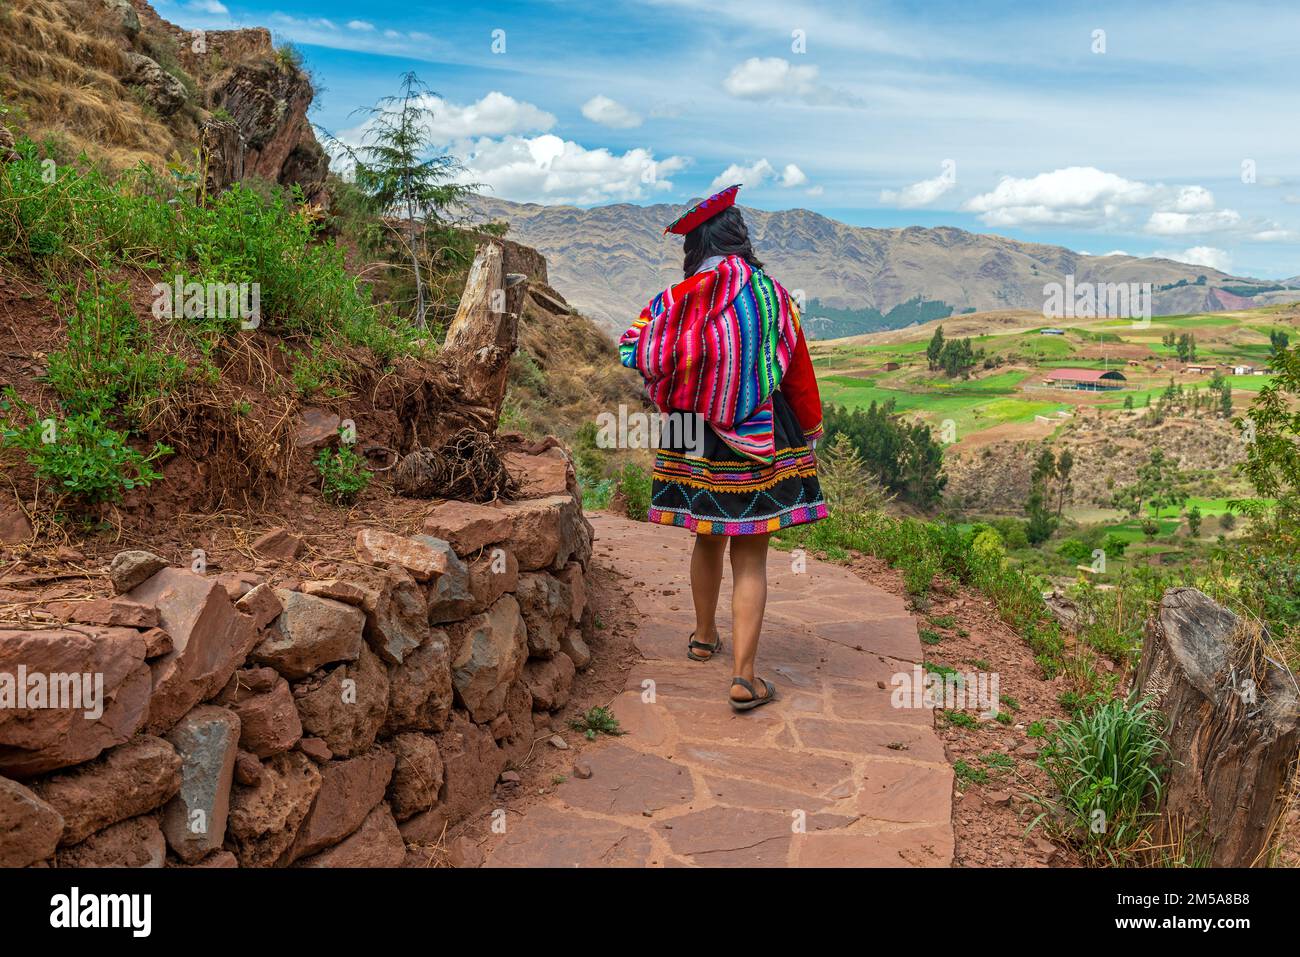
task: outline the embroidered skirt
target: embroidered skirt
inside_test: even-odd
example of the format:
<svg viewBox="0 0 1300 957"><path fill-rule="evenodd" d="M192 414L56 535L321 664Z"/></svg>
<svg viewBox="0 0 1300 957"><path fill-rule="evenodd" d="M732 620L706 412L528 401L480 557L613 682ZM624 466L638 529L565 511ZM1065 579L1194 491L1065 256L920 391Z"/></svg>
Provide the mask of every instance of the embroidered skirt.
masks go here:
<svg viewBox="0 0 1300 957"><path fill-rule="evenodd" d="M768 466L735 453L706 425L702 447L687 451L680 442L658 450L653 475L652 499L647 517L650 522L681 526L698 533L731 536L770 533L784 527L812 522L829 514L816 474L815 459L788 403L778 389L774 396L775 459Z"/></svg>

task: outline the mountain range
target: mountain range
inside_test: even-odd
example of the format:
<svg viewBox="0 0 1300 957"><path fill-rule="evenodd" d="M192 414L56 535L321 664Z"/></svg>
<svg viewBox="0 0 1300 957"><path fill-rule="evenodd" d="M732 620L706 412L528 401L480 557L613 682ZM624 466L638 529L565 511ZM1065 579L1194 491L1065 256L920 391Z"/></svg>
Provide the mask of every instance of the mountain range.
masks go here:
<svg viewBox="0 0 1300 957"><path fill-rule="evenodd" d="M802 292L813 337L827 338L901 327L957 313L1044 308L1044 285L1073 276L1074 283L1152 283L1152 314L1169 315L1246 308L1272 301L1300 301L1300 280L1270 281L1234 276L1215 269L1157 258L1086 255L1061 246L1025 242L951 227L880 229L847 225L803 208L773 212L742 207L757 255L787 288ZM508 221L510 237L545 254L553 287L613 335L620 333L654 294L682 277L681 240L662 231L686 206L620 204L588 208L524 204L479 195L469 202L468 213L473 221Z"/></svg>

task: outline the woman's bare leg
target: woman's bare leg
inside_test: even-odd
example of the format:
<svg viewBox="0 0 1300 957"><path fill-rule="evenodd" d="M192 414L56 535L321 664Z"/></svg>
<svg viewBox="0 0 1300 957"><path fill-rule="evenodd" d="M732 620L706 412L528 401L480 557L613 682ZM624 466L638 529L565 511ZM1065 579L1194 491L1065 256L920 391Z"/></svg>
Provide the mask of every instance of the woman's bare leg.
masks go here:
<svg viewBox="0 0 1300 957"><path fill-rule="evenodd" d="M732 644L734 663L733 674L754 683L754 665L763 621L767 591L766 564L769 534L734 536L731 541L731 563L733 575L733 611ZM739 701L750 700L753 696L740 685L732 685L730 693L732 698Z"/></svg>
<svg viewBox="0 0 1300 957"><path fill-rule="evenodd" d="M696 618L695 640L714 645L718 639L716 616L727 538L723 536L696 534L691 560L691 587ZM712 654L706 650L695 648L693 653L707 660Z"/></svg>

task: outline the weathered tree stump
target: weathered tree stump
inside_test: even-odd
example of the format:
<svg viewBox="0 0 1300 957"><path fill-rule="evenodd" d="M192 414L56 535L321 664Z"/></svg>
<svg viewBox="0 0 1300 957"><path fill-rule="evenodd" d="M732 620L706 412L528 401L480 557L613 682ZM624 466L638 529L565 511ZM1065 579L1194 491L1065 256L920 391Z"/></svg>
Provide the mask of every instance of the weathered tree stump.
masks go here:
<svg viewBox="0 0 1300 957"><path fill-rule="evenodd" d="M457 400L465 406L470 421L490 422L495 427L505 395L511 357L517 345L518 318L527 286L526 276L504 273L502 247L493 243L484 243L479 248L470 269L457 313L448 328L441 356L444 366L458 384Z"/></svg>
<svg viewBox="0 0 1300 957"><path fill-rule="evenodd" d="M1286 803L1288 787L1300 749L1300 700L1293 675L1269 659L1260 627L1244 620L1193 588L1172 588L1165 593L1147 629L1134 686L1165 714L1172 760L1161 810L1168 839L1182 838L1195 858L1213 866L1262 866Z"/></svg>

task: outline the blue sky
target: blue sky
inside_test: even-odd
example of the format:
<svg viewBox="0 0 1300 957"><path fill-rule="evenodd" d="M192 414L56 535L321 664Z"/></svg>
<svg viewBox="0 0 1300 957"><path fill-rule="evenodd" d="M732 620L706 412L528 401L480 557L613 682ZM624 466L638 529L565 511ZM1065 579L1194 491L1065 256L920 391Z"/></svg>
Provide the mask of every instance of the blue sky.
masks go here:
<svg viewBox="0 0 1300 957"><path fill-rule="evenodd" d="M1014 3L837 4L774 0L547 2L339 2L335 0L156 0L160 15L189 28L268 25L277 43L293 42L322 89L312 119L345 138L358 135L355 111L396 90L399 74L413 69L438 95L433 135L501 198L541 203L682 202L730 182L743 181L742 203L764 209L808 208L849 223L879 227L949 225L1102 254L1163 255L1244 275L1279 278L1300 275L1300 82L1295 65L1300 6L1232 3Z"/></svg>

